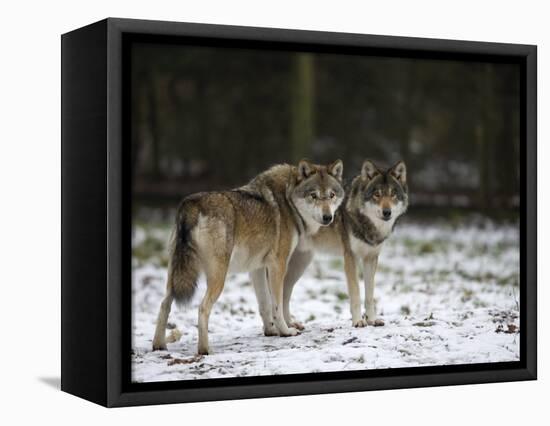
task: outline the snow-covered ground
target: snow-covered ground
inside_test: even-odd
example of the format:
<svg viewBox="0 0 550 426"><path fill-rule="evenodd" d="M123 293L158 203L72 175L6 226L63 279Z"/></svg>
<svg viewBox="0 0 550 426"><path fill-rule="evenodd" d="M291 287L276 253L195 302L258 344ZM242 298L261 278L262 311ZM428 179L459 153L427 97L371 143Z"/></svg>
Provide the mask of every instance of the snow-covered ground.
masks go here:
<svg viewBox="0 0 550 426"><path fill-rule="evenodd" d="M166 272L165 246L169 231L167 226L135 226L133 240L133 335L132 372L134 381L144 382L370 369L509 361L519 360L519 231L516 225L496 225L489 221L479 219L457 226L438 221L431 224L400 223L382 251L376 276L377 311L386 323L383 327L352 328L342 260L334 257L318 256L295 288L291 302L293 314L307 326L298 337L264 337L254 292L246 273L229 276L224 291L211 314L209 331L211 355L197 357L197 309L205 289L203 278L191 305L182 311L174 305L169 321L169 328L177 327L183 334L181 340L168 346L168 351L151 352L151 345L158 309L164 292Z"/></svg>

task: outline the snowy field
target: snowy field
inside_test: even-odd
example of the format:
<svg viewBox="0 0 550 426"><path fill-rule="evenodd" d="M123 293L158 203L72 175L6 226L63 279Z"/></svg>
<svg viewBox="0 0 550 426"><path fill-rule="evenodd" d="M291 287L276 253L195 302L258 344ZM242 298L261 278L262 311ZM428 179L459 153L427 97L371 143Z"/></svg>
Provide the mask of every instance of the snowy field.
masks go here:
<svg viewBox="0 0 550 426"><path fill-rule="evenodd" d="M246 273L229 276L223 293L212 311L209 330L211 355L197 357L197 325L198 305L206 289L203 277L191 306L181 311L174 303L168 328L181 330L183 336L179 341L168 345L168 351L151 352L151 345L158 309L164 293L167 261L165 247L169 232L168 226L137 225L133 231L133 331L132 372L134 381L142 382L267 375L510 361L519 360L519 233L516 225L496 225L487 220L476 219L456 227L439 221L428 225L411 222L400 223L382 251L376 276L377 313L386 323L382 327L352 328L342 259L330 257L318 257L295 287L291 303L292 313L307 327L298 337L264 337L254 292Z"/></svg>

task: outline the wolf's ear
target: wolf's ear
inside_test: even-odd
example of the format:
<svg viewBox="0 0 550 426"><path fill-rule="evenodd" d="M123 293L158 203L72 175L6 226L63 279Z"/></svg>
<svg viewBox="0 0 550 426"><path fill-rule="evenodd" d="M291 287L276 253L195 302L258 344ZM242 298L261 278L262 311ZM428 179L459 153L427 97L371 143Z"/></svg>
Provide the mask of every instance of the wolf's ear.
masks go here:
<svg viewBox="0 0 550 426"><path fill-rule="evenodd" d="M407 184L406 183L406 166L404 162L400 161L393 166L392 166L390 170L389 171L391 175L403 185Z"/></svg>
<svg viewBox="0 0 550 426"><path fill-rule="evenodd" d="M367 182L371 180L375 177L381 173L379 171L372 161L368 160L365 160L362 166L361 172L361 176L363 180L367 181Z"/></svg>
<svg viewBox="0 0 550 426"><path fill-rule="evenodd" d="M336 160L335 162L331 163L328 167L328 172L334 177L338 180L340 181L342 180L343 170L343 162L340 160Z"/></svg>
<svg viewBox="0 0 550 426"><path fill-rule="evenodd" d="M299 162L298 167L298 177L300 180L308 177L312 175L315 171L315 170L312 164L308 161L304 159Z"/></svg>

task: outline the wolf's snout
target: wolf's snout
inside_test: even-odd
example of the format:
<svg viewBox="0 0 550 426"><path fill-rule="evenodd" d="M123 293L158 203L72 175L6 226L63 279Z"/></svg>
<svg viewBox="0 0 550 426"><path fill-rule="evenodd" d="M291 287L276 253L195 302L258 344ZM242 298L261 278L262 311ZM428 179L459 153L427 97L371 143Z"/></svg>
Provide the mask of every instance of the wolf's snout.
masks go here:
<svg viewBox="0 0 550 426"><path fill-rule="evenodd" d="M333 216L328 214L325 214L322 216L323 222L326 225L332 222Z"/></svg>
<svg viewBox="0 0 550 426"><path fill-rule="evenodd" d="M391 213L392 213L390 208L384 208L382 211L383 219L385 220L389 220L391 217Z"/></svg>

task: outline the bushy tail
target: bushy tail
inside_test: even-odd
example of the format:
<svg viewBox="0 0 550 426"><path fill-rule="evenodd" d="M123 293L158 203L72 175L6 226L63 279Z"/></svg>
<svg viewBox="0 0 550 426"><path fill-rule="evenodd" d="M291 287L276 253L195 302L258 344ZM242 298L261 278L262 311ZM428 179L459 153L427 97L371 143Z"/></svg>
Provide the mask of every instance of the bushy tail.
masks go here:
<svg viewBox="0 0 550 426"><path fill-rule="evenodd" d="M190 212L186 212L182 210L178 217L175 231L172 236L169 266L169 283L176 303L181 306L187 304L192 298L196 290L199 271L199 260L195 248L191 239L191 230L196 224L192 218L193 214L185 214Z"/></svg>

